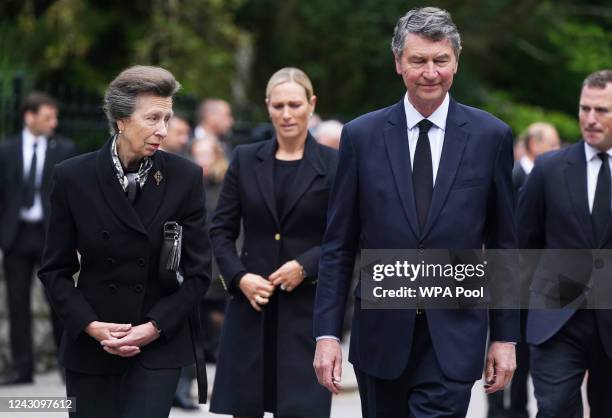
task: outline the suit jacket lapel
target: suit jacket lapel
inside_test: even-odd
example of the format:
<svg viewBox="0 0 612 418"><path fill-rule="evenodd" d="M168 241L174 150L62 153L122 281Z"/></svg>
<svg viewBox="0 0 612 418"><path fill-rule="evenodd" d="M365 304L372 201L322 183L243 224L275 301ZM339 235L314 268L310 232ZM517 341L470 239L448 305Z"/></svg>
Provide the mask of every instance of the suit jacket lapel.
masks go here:
<svg viewBox="0 0 612 418"><path fill-rule="evenodd" d="M416 237L419 237L419 227L417 219L417 214L412 181L412 173L408 140L406 118L404 108L403 99L391 109L391 113L386 126L383 131L384 140L396 187L409 225Z"/></svg>
<svg viewBox="0 0 612 418"><path fill-rule="evenodd" d="M288 215L296 204L299 199L309 188L317 176L326 174L321 162L316 141L309 133L306 140L303 158L298 167L298 170L287 200L286 206L280 216L281 223Z"/></svg>
<svg viewBox="0 0 612 418"><path fill-rule="evenodd" d="M276 140L270 140L263 144L256 154L259 161L255 168L255 176L265 203L277 225L280 226L279 218L277 213L274 189L274 159L276 148Z"/></svg>
<svg viewBox="0 0 612 418"><path fill-rule="evenodd" d="M449 193L457 173L468 139L468 133L462 127L466 122L456 102L451 98L446 124L443 147L433 192L432 200L422 238L431 230L440 212Z"/></svg>
<svg viewBox="0 0 612 418"><path fill-rule="evenodd" d="M106 202L115 214L117 218L123 222L126 226L144 234L148 234L147 233L140 218L133 207L128 200L126 195L117 178L113 166L110 151L111 139L97 152L97 159L96 170L99 184Z"/></svg>
<svg viewBox="0 0 612 418"><path fill-rule="evenodd" d="M579 224L583 230L587 242L591 243L591 248L598 248L595 242L594 234L593 234L588 201L586 163L583 141L573 145L569 151L568 149L568 154L564 171L568 192Z"/></svg>
<svg viewBox="0 0 612 418"><path fill-rule="evenodd" d="M148 174L147 180L140 195L136 200L134 207L136 211L145 227L147 227L151 224L155 217L163 200L165 193L167 184L170 179L167 178L167 174L165 170L165 157L162 151L158 151L152 156L153 165ZM159 172L159 185L155 177Z"/></svg>

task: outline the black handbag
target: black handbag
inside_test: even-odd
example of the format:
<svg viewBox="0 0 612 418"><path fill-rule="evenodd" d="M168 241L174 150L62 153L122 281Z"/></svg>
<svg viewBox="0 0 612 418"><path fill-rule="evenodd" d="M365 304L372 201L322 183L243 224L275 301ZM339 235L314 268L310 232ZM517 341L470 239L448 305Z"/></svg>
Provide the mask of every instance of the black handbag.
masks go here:
<svg viewBox="0 0 612 418"><path fill-rule="evenodd" d="M182 226L176 222L164 222L163 233L163 239L160 258L159 278L163 287L172 292L178 290L182 284L183 278L179 270L181 256L182 242ZM198 391L198 403L205 404L207 400L207 378L204 348L202 344L203 338L198 304L189 316L188 321L192 340L192 344L194 355L196 362L196 372Z"/></svg>
<svg viewBox="0 0 612 418"><path fill-rule="evenodd" d="M179 271L182 245L182 226L176 222L171 221L164 223L163 230L163 240L160 254L159 279L163 287L170 291L176 291L182 283L183 278Z"/></svg>

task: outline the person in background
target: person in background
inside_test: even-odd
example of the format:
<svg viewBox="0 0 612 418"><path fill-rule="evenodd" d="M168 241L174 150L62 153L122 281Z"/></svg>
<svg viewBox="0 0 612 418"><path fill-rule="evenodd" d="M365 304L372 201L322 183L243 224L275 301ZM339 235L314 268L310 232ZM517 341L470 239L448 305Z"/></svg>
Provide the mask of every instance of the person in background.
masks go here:
<svg viewBox="0 0 612 418"><path fill-rule="evenodd" d="M228 291L232 296L228 303L222 335L210 410L214 413L231 414L237 417L262 417L266 411L280 417L330 417L331 395L318 384L312 366L315 344L312 338L313 303L317 284L320 245L325 229L329 193L336 171L337 151L317 143L309 133L307 125L316 103L311 81L303 71L295 68L283 68L271 76L266 89L266 105L276 136L266 141L236 147L221 192L210 230L215 256ZM244 243L240 256L235 246L242 225L244 229Z"/></svg>
<svg viewBox="0 0 612 418"><path fill-rule="evenodd" d="M228 161L220 143L212 135L207 135L192 142L190 149L190 154L193 161L202 168L207 199L207 212L211 220L218 201L223 181L228 168ZM213 258L212 270L213 274L211 285L200 307L200 311L205 339L204 343L207 362L216 362L218 355L219 339L224 320L225 307L228 297L227 293L220 278L219 267ZM237 241L237 247L242 247L242 235Z"/></svg>
<svg viewBox="0 0 612 418"><path fill-rule="evenodd" d="M322 144L335 149L339 149L341 135L343 124L336 120L326 120L319 124L314 135L318 142Z"/></svg>
<svg viewBox="0 0 612 418"><path fill-rule="evenodd" d="M221 143L227 156L231 154L231 148L229 135L234 124L234 120L231 107L227 101L221 99L211 98L202 101L198 110L198 125L194 131L194 138L197 139L203 138L207 134L216 137Z"/></svg>
<svg viewBox="0 0 612 418"><path fill-rule="evenodd" d="M555 127L551 124L543 122L537 122L529 125L524 135L524 139L525 153L515 164L513 168L513 185L516 192L520 188L533 168L535 160L537 157L547 152L559 149L561 144L558 132Z"/></svg>
<svg viewBox="0 0 612 418"><path fill-rule="evenodd" d="M0 246L4 255L3 264L7 290L6 295L9 314L9 331L12 363L10 373L0 380L1 385L33 382L34 364L32 333L31 288L33 274L40 261L45 239L45 227L49 219L49 198L53 168L56 164L77 154L72 141L56 136L54 131L58 123L58 106L55 100L45 93L33 92L24 99L22 109L24 128L20 134L5 141L0 146ZM54 339L58 349L62 333L62 323L53 309L51 315Z"/></svg>
<svg viewBox="0 0 612 418"><path fill-rule="evenodd" d="M308 129L310 133L314 136L322 120L321 119L319 115L315 112L313 112L313 114L310 118L308 122Z"/></svg>
<svg viewBox="0 0 612 418"><path fill-rule="evenodd" d="M187 145L191 136L191 128L187 119L183 115L175 113L170 120L168 124L167 136L160 147L161 150L177 155L186 156L187 150Z"/></svg>
<svg viewBox="0 0 612 418"><path fill-rule="evenodd" d="M172 115L173 97L181 86L169 71L159 67L135 66L122 71L109 85L104 95L104 108L110 127L111 137L99 150L72 159L57 166L54 176L49 227L39 276L54 308L66 325L59 357L66 370L66 394L79 400L72 417L166 418L169 414L181 368L194 363L194 356L200 360L199 339L192 337L193 322L189 323L209 286L211 254L206 223L205 196L200 168L187 159L157 150L166 137L168 123ZM180 262L182 285L175 287L176 273L170 283L161 280L171 254L162 251L165 226L170 221L182 226ZM73 276L79 271L76 287Z"/></svg>

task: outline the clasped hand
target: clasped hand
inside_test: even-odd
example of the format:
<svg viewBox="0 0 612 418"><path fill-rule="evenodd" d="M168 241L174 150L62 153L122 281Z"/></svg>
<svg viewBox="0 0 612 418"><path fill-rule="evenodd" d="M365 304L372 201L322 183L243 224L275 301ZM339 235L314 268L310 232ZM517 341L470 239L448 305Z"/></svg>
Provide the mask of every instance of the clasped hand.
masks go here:
<svg viewBox="0 0 612 418"><path fill-rule="evenodd" d="M247 298L255 311L261 312L261 306L266 305L277 286L283 291L290 292L296 288L304 279L302 266L297 261L293 260L284 264L269 276L269 281L260 275L249 273L245 274L240 280L238 286Z"/></svg>
<svg viewBox="0 0 612 418"><path fill-rule="evenodd" d="M85 332L93 338L99 341L105 351L110 354L117 355L121 357L132 357L140 353L140 348L150 343L159 338L159 334L154 325L150 322L136 326L129 324L122 324L93 321L85 328Z"/></svg>

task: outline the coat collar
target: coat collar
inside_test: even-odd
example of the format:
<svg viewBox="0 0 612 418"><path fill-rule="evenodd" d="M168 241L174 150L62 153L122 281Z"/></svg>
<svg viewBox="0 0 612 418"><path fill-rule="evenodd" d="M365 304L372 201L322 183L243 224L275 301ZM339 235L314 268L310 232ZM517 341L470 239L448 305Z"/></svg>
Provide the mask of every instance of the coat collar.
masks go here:
<svg viewBox="0 0 612 418"><path fill-rule="evenodd" d="M107 203L118 218L128 227L143 234L147 234L145 227L151 223L161 204L165 191L167 180L163 176L167 175L164 171L164 156L158 151L152 157L153 165L146 183L134 206L130 203L114 172L111 158L110 147L112 142L112 138L97 152L96 165L96 171L100 188ZM154 177L158 170L163 178L158 185Z"/></svg>
<svg viewBox="0 0 612 418"><path fill-rule="evenodd" d="M283 214L278 214L275 195L274 184L274 168L275 154L278 147L276 138L265 142L256 153L258 161L255 169L256 179L265 202L278 227L296 205L299 199L308 189L316 177L325 175L325 167L319 149L320 146L309 132L305 144L304 154L298 168L293 186L287 200L287 205Z"/></svg>

